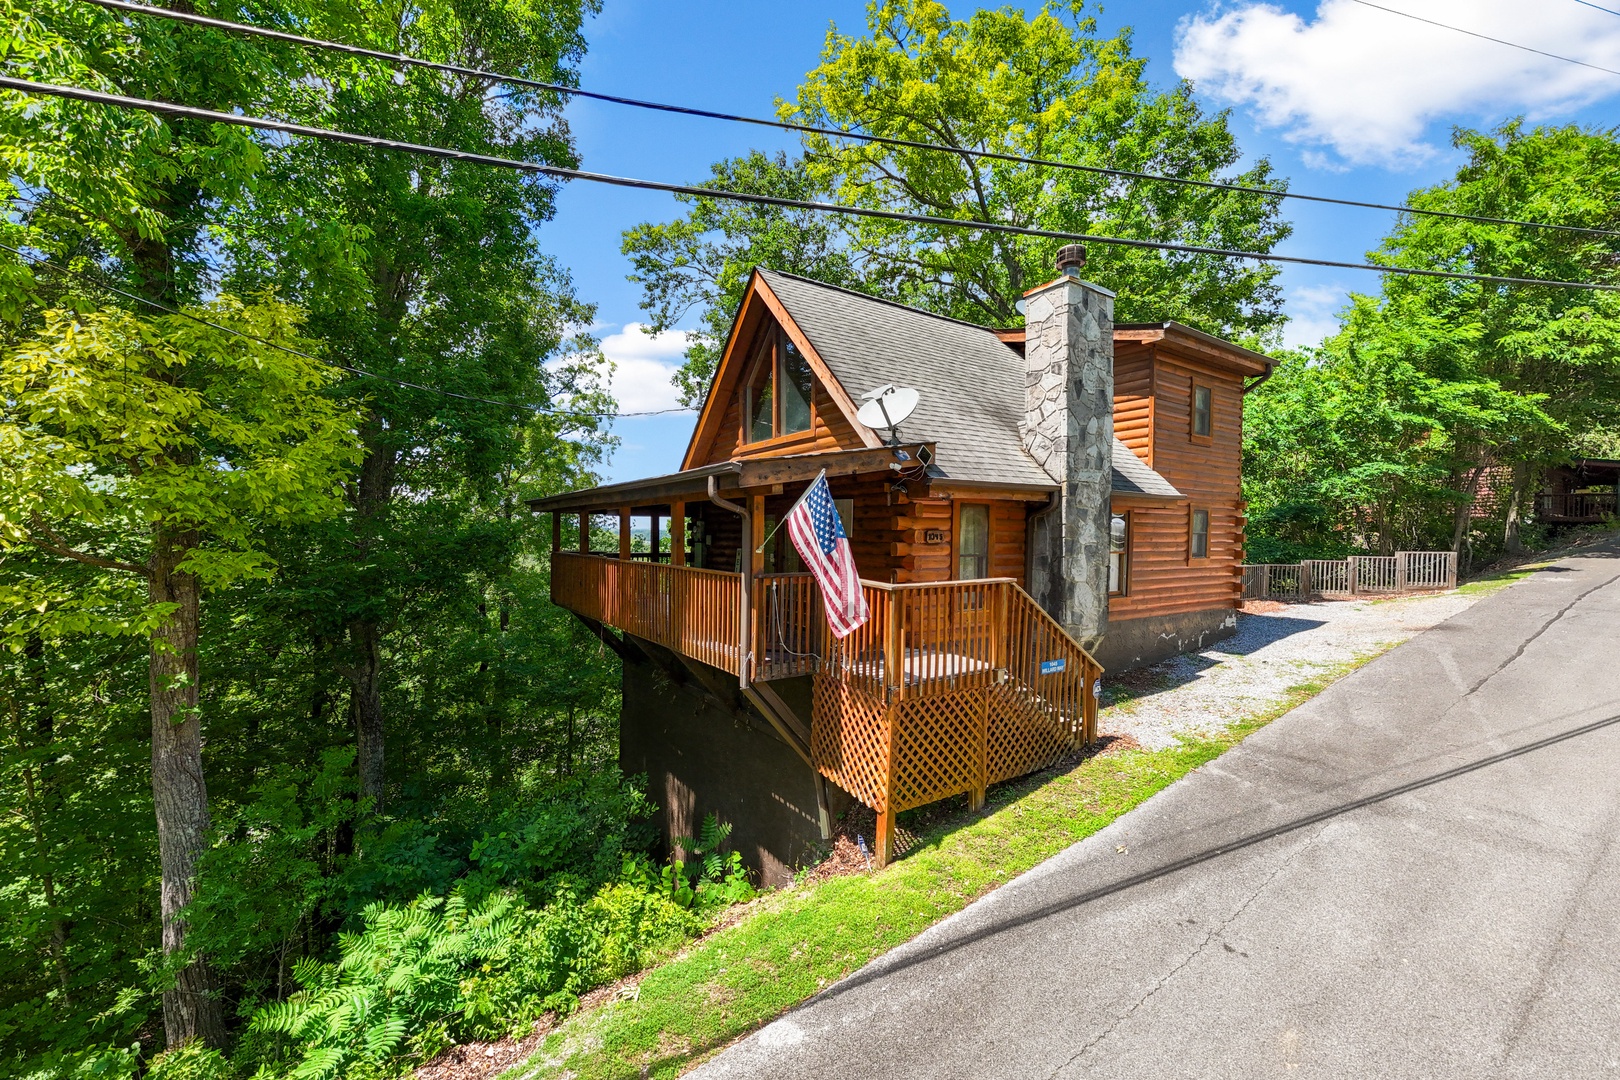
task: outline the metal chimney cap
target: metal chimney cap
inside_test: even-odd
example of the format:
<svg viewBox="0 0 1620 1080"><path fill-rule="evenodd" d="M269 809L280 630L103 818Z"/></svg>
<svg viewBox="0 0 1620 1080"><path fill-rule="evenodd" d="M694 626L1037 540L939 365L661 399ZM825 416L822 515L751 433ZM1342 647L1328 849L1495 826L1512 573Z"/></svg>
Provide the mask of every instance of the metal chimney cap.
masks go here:
<svg viewBox="0 0 1620 1080"><path fill-rule="evenodd" d="M1077 277L1079 270L1085 266L1087 256L1084 246L1077 244L1068 244L1059 249L1055 258L1056 269L1061 273L1067 276Z"/></svg>

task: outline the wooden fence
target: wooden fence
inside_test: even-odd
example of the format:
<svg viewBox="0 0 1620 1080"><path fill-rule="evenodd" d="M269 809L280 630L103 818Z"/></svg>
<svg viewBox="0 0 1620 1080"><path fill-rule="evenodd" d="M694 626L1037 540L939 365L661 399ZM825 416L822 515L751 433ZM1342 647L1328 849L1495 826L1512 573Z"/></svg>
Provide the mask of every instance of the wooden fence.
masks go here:
<svg viewBox="0 0 1620 1080"><path fill-rule="evenodd" d="M1613 491L1603 492L1543 493L1536 494L1535 505L1538 519L1553 522L1596 522L1620 514L1620 495Z"/></svg>
<svg viewBox="0 0 1620 1080"><path fill-rule="evenodd" d="M1359 556L1341 560L1308 560L1294 564L1250 564L1243 567L1244 597L1251 599L1303 599L1313 596L1334 597L1446 590L1456 587L1457 555L1448 551L1397 552L1391 556Z"/></svg>

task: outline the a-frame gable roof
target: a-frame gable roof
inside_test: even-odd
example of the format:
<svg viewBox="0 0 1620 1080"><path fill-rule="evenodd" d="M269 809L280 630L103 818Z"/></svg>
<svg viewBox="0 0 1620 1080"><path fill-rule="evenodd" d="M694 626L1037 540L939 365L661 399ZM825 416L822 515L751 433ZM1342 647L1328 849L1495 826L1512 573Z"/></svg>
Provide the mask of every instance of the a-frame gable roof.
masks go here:
<svg viewBox="0 0 1620 1080"><path fill-rule="evenodd" d="M883 444L878 435L861 425L856 418L857 405L810 340L765 280L763 270L756 269L751 276L706 397L682 464L683 470L700 466L710 459L716 442L730 437L732 433L721 429L728 405L737 392L749 360L749 350L762 323L771 320L782 326L809 364L818 383L863 446L876 447Z"/></svg>
<svg viewBox="0 0 1620 1080"><path fill-rule="evenodd" d="M986 328L789 274L760 268L754 271L686 455L683 469L705 463L718 437L726 408L743 374L747 350L763 318L775 318L794 340L840 410L866 446L880 445L882 438L854 419L859 395L886 383L914 387L920 393L919 407L900 428L905 441L935 443L938 458L931 472L939 479L967 484L1049 490L1057 483L1023 448L1020 427L1025 402L1024 365L1021 355ZM1179 499L1179 493L1115 439L1114 491Z"/></svg>
<svg viewBox="0 0 1620 1080"><path fill-rule="evenodd" d="M852 399L886 382L916 388L921 396L917 410L900 428L906 441L934 442L938 451L938 472L946 478L966 482L1036 488L1051 488L1054 480L1023 450L1019 425L1024 410L1023 359L982 327L783 273L761 269L757 273Z"/></svg>

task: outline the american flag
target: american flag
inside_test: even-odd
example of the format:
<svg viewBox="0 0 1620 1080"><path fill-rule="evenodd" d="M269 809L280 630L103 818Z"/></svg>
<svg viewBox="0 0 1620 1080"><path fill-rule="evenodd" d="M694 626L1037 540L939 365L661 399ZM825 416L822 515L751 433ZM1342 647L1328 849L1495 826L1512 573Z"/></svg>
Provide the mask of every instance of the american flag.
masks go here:
<svg viewBox="0 0 1620 1080"><path fill-rule="evenodd" d="M821 588L828 622L835 637L843 639L870 619L870 611L864 597L854 559L823 472L813 483L787 517L786 524L794 545Z"/></svg>

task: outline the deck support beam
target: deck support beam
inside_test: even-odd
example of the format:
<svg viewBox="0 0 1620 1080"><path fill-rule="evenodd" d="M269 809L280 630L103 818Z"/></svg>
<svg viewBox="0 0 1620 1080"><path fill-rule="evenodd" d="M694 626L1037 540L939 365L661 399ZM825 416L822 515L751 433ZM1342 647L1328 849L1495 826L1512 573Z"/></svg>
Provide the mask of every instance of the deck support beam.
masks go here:
<svg viewBox="0 0 1620 1080"><path fill-rule="evenodd" d="M574 612L575 617L619 657L622 661L628 659L628 650L632 647L620 638L616 636L601 623L588 617Z"/></svg>

